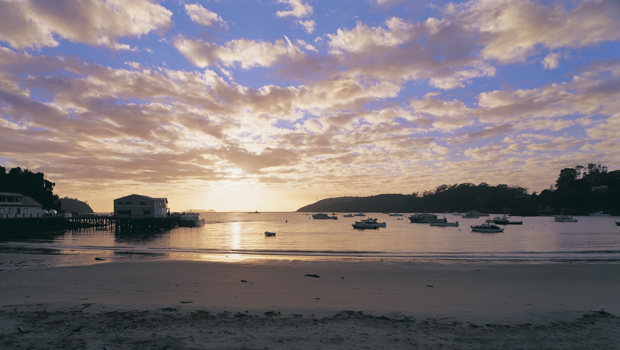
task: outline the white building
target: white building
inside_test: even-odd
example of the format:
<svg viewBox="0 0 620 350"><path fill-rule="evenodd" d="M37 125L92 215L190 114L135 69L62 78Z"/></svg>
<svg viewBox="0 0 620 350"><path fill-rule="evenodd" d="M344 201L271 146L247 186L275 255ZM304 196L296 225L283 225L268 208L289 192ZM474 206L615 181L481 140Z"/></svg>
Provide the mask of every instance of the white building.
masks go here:
<svg viewBox="0 0 620 350"><path fill-rule="evenodd" d="M18 193L0 192L0 218L23 218L38 217L42 216L44 212L41 204L29 197Z"/></svg>
<svg viewBox="0 0 620 350"><path fill-rule="evenodd" d="M146 218L162 218L168 216L168 203L167 198L154 198L141 195L134 194L120 198L114 200L114 216L118 218L129 218L133 219Z"/></svg>

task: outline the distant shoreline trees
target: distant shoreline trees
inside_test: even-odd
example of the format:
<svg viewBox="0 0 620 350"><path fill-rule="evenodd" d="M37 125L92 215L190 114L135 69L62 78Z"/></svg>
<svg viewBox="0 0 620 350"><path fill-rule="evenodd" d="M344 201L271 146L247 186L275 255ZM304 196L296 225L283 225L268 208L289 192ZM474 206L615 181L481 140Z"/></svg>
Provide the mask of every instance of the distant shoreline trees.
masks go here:
<svg viewBox="0 0 620 350"><path fill-rule="evenodd" d="M493 186L483 183L476 185L469 183L439 186L433 190L409 195L397 194L384 194L367 197L350 197L328 198L303 207L296 211L361 212L464 212L473 210L492 213L509 213L515 215L537 215L566 214L581 215L601 211L612 214L620 215L620 171L608 172L607 167L594 163L584 166L579 165L574 168L565 168L561 170L555 184L555 189L544 190L539 194L535 193L529 194L526 188L502 184Z"/></svg>

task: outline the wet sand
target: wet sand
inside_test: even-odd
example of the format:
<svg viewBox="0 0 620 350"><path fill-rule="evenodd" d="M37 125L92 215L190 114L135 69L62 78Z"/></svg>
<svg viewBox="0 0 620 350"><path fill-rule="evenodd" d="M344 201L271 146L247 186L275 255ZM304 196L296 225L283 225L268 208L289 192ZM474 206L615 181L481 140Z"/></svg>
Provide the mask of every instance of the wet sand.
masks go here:
<svg viewBox="0 0 620 350"><path fill-rule="evenodd" d="M172 348L177 349L302 348L386 348L537 349L615 349L620 338L620 265L615 263L546 263L542 264L469 262L462 263L292 261L281 260L252 263L227 263L180 261L161 261L110 263L86 266L8 271L0 271L2 304L0 308L0 348ZM0 253L0 261L9 255Z"/></svg>

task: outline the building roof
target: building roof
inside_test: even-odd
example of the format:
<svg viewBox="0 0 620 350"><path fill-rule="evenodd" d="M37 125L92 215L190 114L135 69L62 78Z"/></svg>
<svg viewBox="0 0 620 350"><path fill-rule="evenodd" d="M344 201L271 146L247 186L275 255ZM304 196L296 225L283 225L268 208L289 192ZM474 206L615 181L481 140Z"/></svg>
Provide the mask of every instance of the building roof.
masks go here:
<svg viewBox="0 0 620 350"><path fill-rule="evenodd" d="M155 198L143 195L133 194L126 196L115 199L113 200L115 201L122 200L130 198L141 198L156 201L165 201L167 204L167 198Z"/></svg>
<svg viewBox="0 0 620 350"><path fill-rule="evenodd" d="M27 196L24 196L23 199L23 206L32 207L43 207L40 203L33 199Z"/></svg>
<svg viewBox="0 0 620 350"><path fill-rule="evenodd" d="M18 207L16 206L25 207L37 207L41 208L43 207L40 203L33 199L20 193L0 192L0 196L21 196L22 198L22 202L20 203L4 203L0 204L0 206L9 207Z"/></svg>

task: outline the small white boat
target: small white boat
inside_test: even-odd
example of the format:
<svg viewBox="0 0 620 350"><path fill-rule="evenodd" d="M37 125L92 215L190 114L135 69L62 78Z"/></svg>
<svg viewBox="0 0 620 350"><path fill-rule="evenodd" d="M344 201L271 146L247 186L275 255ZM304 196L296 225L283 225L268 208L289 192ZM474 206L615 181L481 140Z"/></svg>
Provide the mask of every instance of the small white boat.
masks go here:
<svg viewBox="0 0 620 350"><path fill-rule="evenodd" d="M565 215L558 215L554 217L554 221L557 222L577 222L579 221L571 216Z"/></svg>
<svg viewBox="0 0 620 350"><path fill-rule="evenodd" d="M354 224L352 224L353 228L358 229L377 229L381 227L386 227L386 223L385 222L379 223L376 218L368 218L366 219L361 221L357 221L356 220Z"/></svg>
<svg viewBox="0 0 620 350"><path fill-rule="evenodd" d="M180 218L180 226L185 227L197 227L202 225L205 223L204 219L199 218L201 217L199 213L188 212L190 213L181 213Z"/></svg>
<svg viewBox="0 0 620 350"><path fill-rule="evenodd" d="M276 236L276 233L275 232L265 231L264 234L266 237L271 237Z"/></svg>
<svg viewBox="0 0 620 350"><path fill-rule="evenodd" d="M504 229L496 225L488 223L484 223L482 224L476 225L472 225L471 228L472 232L491 233L499 233L504 231Z"/></svg>

